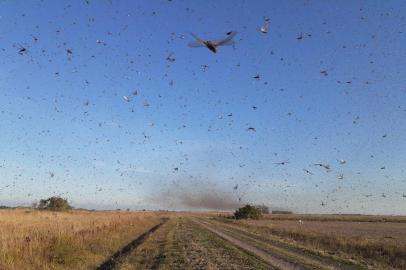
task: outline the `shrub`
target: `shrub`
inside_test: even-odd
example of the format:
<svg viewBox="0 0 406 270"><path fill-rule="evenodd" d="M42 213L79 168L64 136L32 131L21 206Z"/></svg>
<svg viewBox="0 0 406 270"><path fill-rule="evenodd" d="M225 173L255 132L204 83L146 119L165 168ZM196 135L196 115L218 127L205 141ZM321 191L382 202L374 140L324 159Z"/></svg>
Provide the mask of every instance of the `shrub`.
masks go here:
<svg viewBox="0 0 406 270"><path fill-rule="evenodd" d="M47 199L41 199L37 206L38 209L50 210L55 211L59 211L68 210L72 209L72 207L66 199L56 196L54 196Z"/></svg>
<svg viewBox="0 0 406 270"><path fill-rule="evenodd" d="M258 219L262 217L262 211L256 207L248 204L238 209L234 212L234 218L237 219Z"/></svg>

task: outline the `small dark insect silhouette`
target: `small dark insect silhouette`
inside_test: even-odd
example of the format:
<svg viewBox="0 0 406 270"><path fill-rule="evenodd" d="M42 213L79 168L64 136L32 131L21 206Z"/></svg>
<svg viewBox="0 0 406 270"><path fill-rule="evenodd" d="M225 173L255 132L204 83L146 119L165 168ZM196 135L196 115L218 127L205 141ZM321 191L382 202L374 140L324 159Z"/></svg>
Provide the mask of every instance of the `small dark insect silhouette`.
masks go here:
<svg viewBox="0 0 406 270"><path fill-rule="evenodd" d="M289 162L287 159L286 161L278 162L272 164L279 165L285 165L289 163Z"/></svg>
<svg viewBox="0 0 406 270"><path fill-rule="evenodd" d="M328 76L328 74L327 70L323 70L319 72L325 76Z"/></svg>
<svg viewBox="0 0 406 270"><path fill-rule="evenodd" d="M326 169L327 170L331 169L330 168L330 165L326 164L317 163L313 164L313 165L322 167Z"/></svg>
<svg viewBox="0 0 406 270"><path fill-rule="evenodd" d="M322 207L326 206L326 202L325 204L322 200L321 205L322 206L324 206Z"/></svg>
<svg viewBox="0 0 406 270"><path fill-rule="evenodd" d="M209 67L208 65L204 64L205 65L201 65L203 71L205 72Z"/></svg>
<svg viewBox="0 0 406 270"><path fill-rule="evenodd" d="M19 50L19 54L22 55L26 54L28 51L25 47L21 46L20 46Z"/></svg>
<svg viewBox="0 0 406 270"><path fill-rule="evenodd" d="M269 29L269 20L266 20L263 26L260 27L259 31L263 33L264 34L268 33Z"/></svg>
<svg viewBox="0 0 406 270"><path fill-rule="evenodd" d="M206 47L214 53L217 53L219 45L220 46L231 45L235 44L234 43L233 37L238 33L233 31L226 34L228 35L225 39L221 40L204 40L200 38L192 33L191 34L195 39L195 41L189 43L188 46L191 47Z"/></svg>
<svg viewBox="0 0 406 270"><path fill-rule="evenodd" d="M173 53L171 53L167 56L166 60L173 63L174 61L175 63L176 59L173 55Z"/></svg>
<svg viewBox="0 0 406 270"><path fill-rule="evenodd" d="M106 46L107 45L104 41L97 39L99 40L96 40L97 45L98 44L102 44L100 45Z"/></svg>
<svg viewBox="0 0 406 270"><path fill-rule="evenodd" d="M252 78L255 78L253 79L260 80L260 75L258 74Z"/></svg>
<svg viewBox="0 0 406 270"><path fill-rule="evenodd" d="M308 174L312 175L314 174L310 171L306 169L303 169L303 171L304 171Z"/></svg>
<svg viewBox="0 0 406 270"><path fill-rule="evenodd" d="M256 132L256 129L254 127L250 127L246 130Z"/></svg>
<svg viewBox="0 0 406 270"><path fill-rule="evenodd" d="M347 161L343 159L339 160L338 160L341 165L343 165L347 163Z"/></svg>

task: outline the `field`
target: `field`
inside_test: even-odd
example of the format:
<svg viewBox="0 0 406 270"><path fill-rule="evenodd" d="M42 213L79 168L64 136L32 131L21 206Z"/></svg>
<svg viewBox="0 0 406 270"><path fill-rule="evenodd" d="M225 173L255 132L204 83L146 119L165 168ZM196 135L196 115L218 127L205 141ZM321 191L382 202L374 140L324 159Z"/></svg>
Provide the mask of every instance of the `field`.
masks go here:
<svg viewBox="0 0 406 270"><path fill-rule="evenodd" d="M218 213L131 212L116 211L102 212L80 211L54 212L19 209L21 210L0 210L0 269L406 269L406 218L401 217L315 215L269 215L260 220L249 220L237 221Z"/></svg>
<svg viewBox="0 0 406 270"><path fill-rule="evenodd" d="M0 269L93 269L103 262L106 258L130 239L144 232L147 228L161 221L161 214L121 212L88 212L84 211L64 212L56 212L25 210L0 210Z"/></svg>

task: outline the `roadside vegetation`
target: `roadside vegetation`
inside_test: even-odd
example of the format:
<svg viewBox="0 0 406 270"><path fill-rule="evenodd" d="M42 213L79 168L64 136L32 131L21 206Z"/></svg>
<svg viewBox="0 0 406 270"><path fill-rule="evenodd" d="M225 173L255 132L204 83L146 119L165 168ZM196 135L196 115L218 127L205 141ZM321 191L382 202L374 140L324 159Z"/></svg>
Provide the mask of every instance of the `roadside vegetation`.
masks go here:
<svg viewBox="0 0 406 270"><path fill-rule="evenodd" d="M109 211L101 212L79 211L75 210L66 212L62 211L51 212L28 209L0 210L0 269L90 269L95 268L129 241L160 222L162 215L157 213L139 212L127 212Z"/></svg>
<svg viewBox="0 0 406 270"><path fill-rule="evenodd" d="M373 265L374 269L406 269L406 223L403 222L404 217L392 217L393 221L389 222L381 221L390 219L390 217L383 217L373 216L369 217L355 216L351 220L351 216L311 215L279 215L275 217L269 215L260 220L236 220L221 218L216 218L216 220L226 223L259 235L263 238L273 239L277 237L282 241L296 246L300 246L329 255L364 263L369 265Z"/></svg>
<svg viewBox="0 0 406 270"><path fill-rule="evenodd" d="M234 213L233 217L236 219L252 219L256 220L261 218L262 216L262 212L261 208L257 207L248 204L243 207L237 209Z"/></svg>
<svg viewBox="0 0 406 270"><path fill-rule="evenodd" d="M118 269L269 269L269 263L249 248L253 247L293 263L325 269L325 265L345 263L354 265L353 269L364 269L368 266L372 269L406 269L406 223L398 222L366 222L352 221L346 217L344 221L331 221L330 216L320 216L320 222L312 215L287 215L284 221L281 214L277 219L272 219L271 215L262 214L257 207L249 205L240 208L234 214L241 218L237 219L232 215L219 217L225 213L188 213L72 210L68 211L46 211L35 209L0 209L0 269L10 270L21 269L29 270L34 269L54 270L63 269L96 269L130 243L158 224L163 224L117 260ZM210 229L211 228L243 243L239 244ZM379 217L370 217L374 220Z"/></svg>

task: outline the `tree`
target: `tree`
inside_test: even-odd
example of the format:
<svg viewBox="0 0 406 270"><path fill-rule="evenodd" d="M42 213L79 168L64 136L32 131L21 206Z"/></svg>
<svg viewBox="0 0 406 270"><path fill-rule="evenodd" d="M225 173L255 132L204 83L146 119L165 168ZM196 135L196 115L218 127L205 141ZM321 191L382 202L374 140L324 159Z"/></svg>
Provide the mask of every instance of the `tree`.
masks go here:
<svg viewBox="0 0 406 270"><path fill-rule="evenodd" d="M47 199L41 199L38 204L37 207L39 209L55 211L71 210L73 208L72 207L67 200L58 196L54 196Z"/></svg>
<svg viewBox="0 0 406 270"><path fill-rule="evenodd" d="M262 217L262 211L256 207L248 204L238 209L234 212L234 218L237 219L258 219Z"/></svg>

